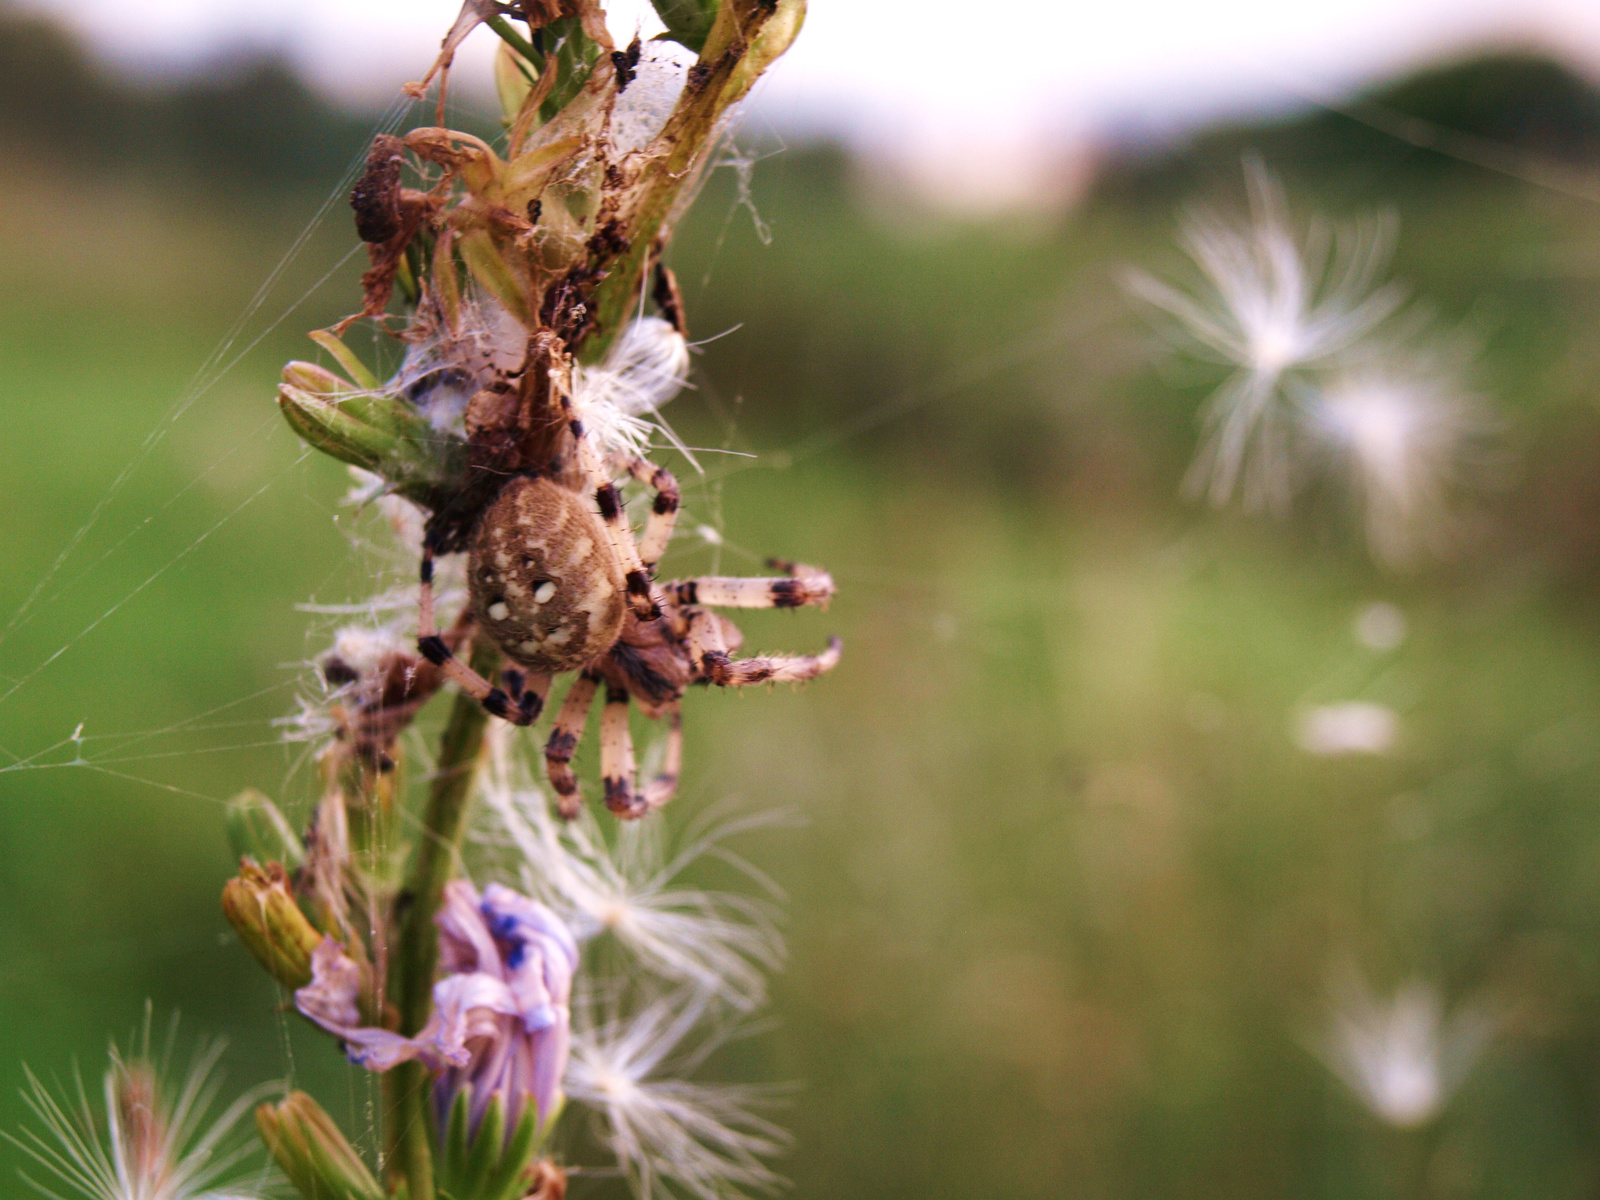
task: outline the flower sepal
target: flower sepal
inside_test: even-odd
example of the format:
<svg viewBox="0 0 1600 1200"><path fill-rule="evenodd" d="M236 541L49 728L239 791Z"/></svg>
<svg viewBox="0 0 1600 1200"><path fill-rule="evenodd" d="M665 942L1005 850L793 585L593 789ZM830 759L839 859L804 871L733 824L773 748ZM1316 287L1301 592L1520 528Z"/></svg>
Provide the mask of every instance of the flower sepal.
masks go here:
<svg viewBox="0 0 1600 1200"><path fill-rule="evenodd" d="M300 837L275 803L263 793L252 788L240 793L229 802L226 814L226 826L230 844L236 856L256 861L281 863L287 872L297 871L305 859L305 849Z"/></svg>
<svg viewBox="0 0 1600 1200"><path fill-rule="evenodd" d="M439 1195L455 1200L520 1200L532 1192L537 1182L536 1157L560 1113L564 1099L558 1092L543 1123L539 1119L534 1104L523 1104L521 1118L508 1131L504 1100L498 1093L492 1096L474 1127L472 1119L472 1086L467 1084L456 1093L436 1143L438 1149L435 1167Z"/></svg>
<svg viewBox="0 0 1600 1200"><path fill-rule="evenodd" d="M283 1172L305 1200L387 1200L385 1192L327 1113L307 1093L295 1091L279 1104L264 1104L255 1111L259 1134Z"/></svg>

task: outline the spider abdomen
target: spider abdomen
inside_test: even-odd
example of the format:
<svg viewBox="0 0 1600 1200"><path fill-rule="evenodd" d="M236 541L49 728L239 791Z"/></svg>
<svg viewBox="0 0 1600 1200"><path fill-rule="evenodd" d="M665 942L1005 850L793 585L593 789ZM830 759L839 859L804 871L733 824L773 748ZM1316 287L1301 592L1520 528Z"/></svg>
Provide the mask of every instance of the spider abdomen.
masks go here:
<svg viewBox="0 0 1600 1200"><path fill-rule="evenodd" d="M623 575L598 516L587 505L583 496L550 480L521 478L509 483L482 516L472 536L469 561L469 589L474 612L486 631L511 659L533 671L553 673L578 668L607 651L620 633L625 608Z"/></svg>

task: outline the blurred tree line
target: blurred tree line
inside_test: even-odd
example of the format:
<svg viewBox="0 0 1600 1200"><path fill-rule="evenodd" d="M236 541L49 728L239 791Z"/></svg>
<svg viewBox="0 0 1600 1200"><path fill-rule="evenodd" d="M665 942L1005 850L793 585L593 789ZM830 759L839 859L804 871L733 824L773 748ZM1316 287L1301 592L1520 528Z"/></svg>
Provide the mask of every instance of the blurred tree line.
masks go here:
<svg viewBox="0 0 1600 1200"><path fill-rule="evenodd" d="M1310 107L1276 120L1228 124L1202 131L1180 145L1116 154L1096 189L1101 201L1164 200L1183 195L1211 170L1235 168L1242 152L1259 152L1276 170L1342 184L1345 188L1480 184L1487 161L1513 170L1519 157L1580 172L1600 164L1600 90L1562 63L1527 52L1509 51L1428 67L1407 78L1382 84L1325 109Z"/></svg>
<svg viewBox="0 0 1600 1200"><path fill-rule="evenodd" d="M87 52L73 34L45 16L0 7L0 124L11 153L36 155L54 163L120 170L231 187L264 188L323 186L340 175L371 134L372 117L335 106L312 89L285 59L275 55L238 55L212 63L194 77L145 85L116 75Z"/></svg>
<svg viewBox="0 0 1600 1200"><path fill-rule="evenodd" d="M13 148L65 161L157 172L180 170L191 178L272 187L323 183L338 176L370 137L376 114L344 108L316 92L284 57L272 52L235 51L184 77L158 82L138 82L113 72L52 18L0 3L0 128ZM1210 128L1182 141L1146 147L1109 141L1086 207L1169 202L1215 171L1235 169L1241 152L1253 149L1283 171L1326 177L1387 175L1404 163L1416 177L1482 170L1438 150L1451 138L1500 150L1524 151L1565 165L1585 168L1600 162L1600 90L1558 62L1526 53L1509 52L1431 68L1356 96L1333 111L1312 108L1281 119ZM839 154L826 148L802 149L798 157L813 188L847 195L850 171ZM483 124L469 112L467 126Z"/></svg>

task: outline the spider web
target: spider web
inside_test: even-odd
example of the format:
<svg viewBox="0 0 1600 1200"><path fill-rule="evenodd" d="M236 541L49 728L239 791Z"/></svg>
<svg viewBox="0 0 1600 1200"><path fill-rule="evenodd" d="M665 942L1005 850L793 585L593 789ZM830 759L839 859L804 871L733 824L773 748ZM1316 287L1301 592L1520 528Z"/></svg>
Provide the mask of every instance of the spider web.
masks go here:
<svg viewBox="0 0 1600 1200"><path fill-rule="evenodd" d="M362 249L354 240L303 293L274 310L267 308L290 270L344 199L365 159L357 154L194 374L96 498L86 516L0 627L0 661L17 634L91 585L109 564L146 538L213 477L223 473L238 447L227 449L159 504L130 521L108 547L88 556L87 539L105 524L117 501L185 414L216 397L220 383L234 376L250 354L322 290ZM722 485L746 470L782 468L831 452L850 440L904 418L927 404L975 386L1071 340L1082 331L1058 327L1024 331L1014 340L927 380L911 384L883 402L760 457L731 457L685 477L686 502L673 550L696 538L707 551L710 572L720 572L724 555L752 568L762 556L726 537ZM219 803L224 799L138 775L127 767L202 754L221 754L281 744L270 718L234 718L230 712L270 695L289 697L302 682L288 678L175 722L112 733L86 732L94 712L21 749L0 735L0 777L27 771L85 770ZM1281 68L1253 61L1250 65L1319 108L1344 114L1411 144L1586 201L1600 196L1591 180L1525 151L1462 135L1372 106L1340 103L1314 83L1289 77ZM204 551L210 539L268 492L305 478L306 451L149 571L139 582L123 588L47 652L29 661L8 664L0 677L0 719L26 702L28 687L45 674L68 669L91 636L114 631L117 619L131 603ZM751 172L763 156L730 145L717 161L738 179L716 246L742 210L762 243L771 235L752 198ZM393 132L403 125L415 102L398 98L377 119L371 133ZM248 436L256 438L280 426L279 416L269 411ZM332 622L310 623L307 645L324 643ZM345 525L352 548L373 553L369 539ZM725 445L702 449L733 451L738 420L729 417ZM163 743L199 735L207 744L173 748ZM213 736L235 731L239 741L219 741ZM710 285L716 252L702 284ZM325 606L308 606L311 611L333 616Z"/></svg>
<svg viewBox="0 0 1600 1200"><path fill-rule="evenodd" d="M42 681L81 669L97 655L115 655L133 615L181 584L183 570L211 553L216 536L269 493L300 487L313 511L337 522L347 564L309 588L309 595L352 598L302 604L304 650L298 660L280 664L282 677L176 719L107 731L106 726L126 717L89 693L70 725L26 745L0 733L0 782L39 772L64 781L87 777L182 806L223 806L236 789L260 781L241 773L225 792L195 785L195 764L217 760L259 770L265 754L280 761L280 797L299 792L294 816L303 815L314 779L310 766L313 743L287 740L285 725L301 699L316 701L321 684L311 664L340 626L354 622L414 629L415 558L397 549L375 508L357 516L330 507L310 482L314 452L304 448L171 552L154 559L138 580L108 593L99 585L113 567L138 553L150 537L190 510L202 489L230 470L239 447L224 447L156 504L129 514L116 505L181 420L199 407L223 403L222 383L238 376L252 351L320 293L362 247L356 242L330 262L307 290L269 308L284 280L330 215L337 213L363 160L356 158L186 385L133 450L0 630L0 655L9 659L23 632L86 598L93 608L32 661L12 662L0 678L0 728L26 705ZM850 439L909 414L918 407L994 374L1060 340L1059 331L1028 338L927 385L913 386L881 404L762 458L743 456L737 415L727 416L720 445L694 448L705 470L686 469L674 461L685 494L673 554L697 573L762 573L763 555L729 536L724 507L725 484L741 472L825 455ZM382 1141L377 1116L377 1081L367 1073L348 1067L336 1116L361 1151L375 1157ZM273 1038L287 1087L301 1074L294 1047L302 1033L288 1015L288 997L279 995ZM739 178L718 245L739 213L748 211L754 232L765 229L748 189L753 155L734 153L726 159ZM413 773L424 777L430 765L428 741L414 729L405 744ZM247 428L246 439L282 434L280 415L264 404L263 417ZM409 105L397 103L384 113L373 132L396 130L406 120ZM618 1172L585 1167L584 1179L603 1179ZM257 395L270 396L270 376L251 386ZM641 745L646 768L652 748ZM678 404L696 402L693 391Z"/></svg>
<svg viewBox="0 0 1600 1200"><path fill-rule="evenodd" d="M29 745L13 746L11 735L0 735L0 780L30 772L94 775L179 800L221 805L228 799L162 775L162 767L281 749L291 778L306 763L305 745L286 744L281 723L309 684L309 664L339 625L357 617L373 623L412 619L402 599L393 609L383 597L400 594L414 579L414 563L403 559L368 522L382 519L375 515L338 525L358 576L370 585L362 598L342 603L307 603L302 660L284 665L283 678L171 722L113 732L88 731L90 723L112 715L94 710ZM107 548L89 554L90 539L116 512L116 503L186 413L218 397L219 385L236 374L253 350L304 306L362 249L355 241L303 293L274 309L268 305L329 216L337 212L363 161L356 156L207 357L95 500L90 510L0 629L0 657L20 632L91 588L110 566L179 512L210 479L226 471L238 448L227 448L157 505L127 521ZM682 473L685 500L673 549L711 573L757 569L762 555L728 537L723 492L728 481L747 471L788 467L835 452L846 443L1030 361L1083 333L1064 326L1025 331L1014 340L758 458L727 456L710 460L703 471ZM305 450L131 585L117 589L47 652L0 674L0 725L26 701L37 679L81 666L89 653L116 654L115 645L91 646L92 639L114 637L133 602L164 585L212 546L212 538L271 490L307 483L312 452ZM348 1071L345 1128L359 1131L364 1150L377 1145L373 1081L364 1072ZM766 228L752 200L749 174L757 157L733 150L721 160L739 180L717 241L717 251L737 215L746 210L762 242ZM289 1018L280 1006L275 1018L285 1073L293 1079L296 1070ZM379 118L372 132L393 132L406 120L411 104L398 100ZM840 577L841 586L856 595L882 587L882 581ZM248 435L257 438L281 426L278 413L268 410ZM696 450L733 450L738 442L738 417L728 417L722 446ZM1521 177L1544 187L1536 163L1524 163ZM347 584L343 574L319 582L314 594ZM270 703L276 715L242 715ZM1497 155L1497 170L1516 163ZM1433 148L1450 153L1444 138Z"/></svg>
<svg viewBox="0 0 1600 1200"><path fill-rule="evenodd" d="M338 523L352 566L320 581L310 595L340 594L353 577L364 587L353 600L304 604L304 652L299 661L282 664L282 678L174 721L111 732L89 727L115 715L90 707L67 727L23 746L0 734L0 779L29 772L93 775L180 801L223 805L228 797L196 789L177 768L202 758L240 758L261 751L281 751L290 780L305 770L307 744L286 743L282 721L312 682L311 662L337 627L357 617L367 623L412 622L407 591L414 581L415 561L395 552L374 511L357 520L312 498L313 509ZM117 502L181 420L199 406L219 403L222 383L238 375L250 354L316 296L362 249L354 239L303 292L282 302L274 299L329 217L338 212L364 157L357 155L183 389L126 459L0 630L0 655L5 655L19 633L93 587L113 565L188 507L199 490L227 471L239 447L225 448L158 504L127 517L106 548L90 551L91 538L117 515ZM754 458L739 455L739 418L727 416L720 446L693 448L711 455L701 471L680 471L685 500L672 552L708 573L759 571L762 555L730 537L724 509L725 485L751 470L783 469L835 453L852 440L1014 369L1083 334L1083 329L1062 325L1030 330L966 362L904 387L883 401ZM213 546L215 536L269 492L299 485L311 498L309 449L303 451L134 582L99 597L92 612L37 658L10 666L0 681L0 723L27 703L30 687L54 674L82 669L93 654L116 654L115 640L135 601L159 591ZM736 219L748 212L752 233L764 243L770 232L754 204L749 176L759 157L733 148L719 160L737 179L701 289L710 286L716 258ZM372 1079L354 1070L347 1073L346 1129L359 1130L366 1148L377 1143ZM411 103L397 100L377 121L372 132L393 132L407 120ZM296 1073L289 1019L280 1008L276 1018L285 1072ZM885 582L840 575L846 593L869 600ZM281 432L281 417L268 407L246 438ZM414 737L409 747L421 770L427 766L423 739ZM727 385L703 378L699 385L710 394ZM268 395L271 379L262 379L255 390ZM1529 169L1523 175L1539 185L1539 172Z"/></svg>
<svg viewBox="0 0 1600 1200"><path fill-rule="evenodd" d="M259 320L275 290L343 199L365 158L358 154L175 400L127 458L62 548L0 629L0 656L18 633L88 589L103 571L183 510L185 501L225 470L240 447L227 448L160 504L130 520L108 547L88 556L86 542L105 523L116 502L184 415L217 395L218 385L238 372L248 355L324 289L362 248L355 240L306 290L275 311L270 320ZM723 491L726 480L749 469L788 468L1041 354L1070 335L1066 330L1036 331L927 382L913 384L882 403L760 457L738 450L738 417L728 415L722 445L690 449L721 457L704 468L680 471L686 497L672 551L677 556L696 544L706 552L696 570L759 570L764 556L726 536ZM313 654L293 665L297 675L181 720L117 732L85 732L96 715L88 712L40 743L20 748L0 739L0 777L27 771L84 770L218 803L225 799L138 775L137 765L281 745L272 718L241 718L232 712L270 695L292 697ZM117 619L129 605L204 552L209 541L266 493L303 480L313 451L303 447L298 456L107 603L33 661L11 666L0 677L0 716L26 702L28 687L42 676L74 666L94 634L115 635ZM383 576L378 595L392 598L410 582L415 567L399 560L355 520L339 522L352 557L365 562L365 577ZM749 174L759 157L731 148L718 159L738 180L702 289L710 285L715 260L733 217L745 210L760 241L771 236L752 199ZM369 592L367 598L343 604L308 603L303 610L327 619L307 623L306 642L322 648L340 619L381 617ZM382 115L372 132L393 132L404 123L413 102L397 101ZM277 432L281 417L269 410L245 440ZM238 741L216 739L233 730Z"/></svg>

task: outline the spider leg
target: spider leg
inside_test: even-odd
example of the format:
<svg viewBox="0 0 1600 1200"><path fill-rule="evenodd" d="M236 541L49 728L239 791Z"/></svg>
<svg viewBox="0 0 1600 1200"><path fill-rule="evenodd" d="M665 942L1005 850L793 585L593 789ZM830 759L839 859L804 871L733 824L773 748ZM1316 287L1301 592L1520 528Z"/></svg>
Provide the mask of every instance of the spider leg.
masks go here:
<svg viewBox="0 0 1600 1200"><path fill-rule="evenodd" d="M639 555L644 569L653 577L655 567L664 553L672 536L681 498L679 487L671 472L635 455L625 463L625 469L637 480L656 491L651 513L639 543Z"/></svg>
<svg viewBox="0 0 1600 1200"><path fill-rule="evenodd" d="M731 656L716 620L709 613L697 612L690 616L687 638L691 657L701 678L720 687L740 687L767 682L804 682L830 670L838 663L842 650L842 641L836 637L830 638L827 648L821 655L765 656L735 659Z"/></svg>
<svg viewBox="0 0 1600 1200"><path fill-rule="evenodd" d="M769 560L769 565L786 573L776 578L706 576L665 584L664 589L678 604L744 608L791 608L809 605L826 606L836 591L832 577L824 570L782 560Z"/></svg>
<svg viewBox="0 0 1600 1200"><path fill-rule="evenodd" d="M517 712L532 713L529 719L534 720L544 709L553 679L550 673L528 672L520 668L507 666L501 669L501 682Z"/></svg>
<svg viewBox="0 0 1600 1200"><path fill-rule="evenodd" d="M629 723L630 696L626 690L608 685L601 720L601 773L607 807L616 815L626 818L641 817L648 809L644 799L633 789L636 766Z"/></svg>
<svg viewBox="0 0 1600 1200"><path fill-rule="evenodd" d="M804 682L832 669L838 663L842 650L842 640L832 636L823 654L816 655L762 656L734 659L724 652L707 654L701 664L706 678L715 685L739 687L768 682Z"/></svg>
<svg viewBox="0 0 1600 1200"><path fill-rule="evenodd" d="M666 750L661 770L649 784L644 787L642 797L646 808L652 810L666 804L674 796L682 764L682 727L680 706L675 703L668 708L668 726Z"/></svg>
<svg viewBox="0 0 1600 1200"><path fill-rule="evenodd" d="M508 671L507 680L516 694L514 698L504 690L495 686L454 655L437 630L433 590L434 548L430 541L425 539L420 573L418 649L421 654L478 701L492 714L519 725L530 725L541 714L550 683L550 675L536 675L531 678L532 686L524 690L524 677L521 671Z"/></svg>
<svg viewBox="0 0 1600 1200"><path fill-rule="evenodd" d="M545 748L547 775L557 796L558 811L563 818L571 820L579 814L581 803L577 780L570 764L580 740L600 681L598 675L585 671L578 676L567 693Z"/></svg>
<svg viewBox="0 0 1600 1200"><path fill-rule="evenodd" d="M650 575L642 562L618 491L586 433L583 423L573 411L570 397L564 394L561 401L576 448L576 459L587 485L591 487L603 523L624 573L627 603L636 617L642 620L653 620L659 617L660 609L652 593Z"/></svg>

